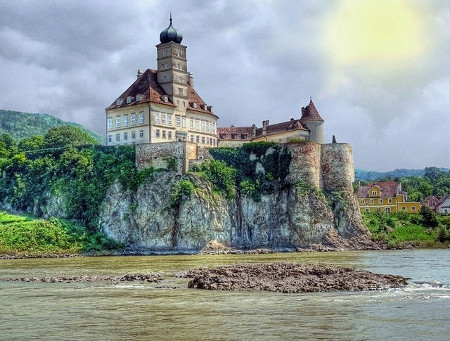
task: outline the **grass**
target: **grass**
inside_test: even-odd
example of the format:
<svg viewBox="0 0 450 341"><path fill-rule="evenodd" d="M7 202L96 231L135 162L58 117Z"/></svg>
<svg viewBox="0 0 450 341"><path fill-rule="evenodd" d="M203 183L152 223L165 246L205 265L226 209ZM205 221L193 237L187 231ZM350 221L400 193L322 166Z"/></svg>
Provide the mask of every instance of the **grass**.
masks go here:
<svg viewBox="0 0 450 341"><path fill-rule="evenodd" d="M386 214L382 212L371 212L369 213L363 213L363 219L372 234L372 238L376 241L381 241L386 243L391 247L403 247L407 246L424 247L445 247L449 245L450 239L450 233L449 226L443 225L442 223L446 224L447 220L439 218L440 225L435 228L424 226L421 216L416 214L398 213L394 213ZM443 238L439 236L439 232L443 230L446 237Z"/></svg>
<svg viewBox="0 0 450 341"><path fill-rule="evenodd" d="M54 254L75 254L93 251L98 251L116 248L120 246L101 234L88 232L84 227L69 222L61 219L52 218L48 220L42 219L37 219L30 216L19 215L15 215L5 212L0 212L0 254L26 254L31 255Z"/></svg>

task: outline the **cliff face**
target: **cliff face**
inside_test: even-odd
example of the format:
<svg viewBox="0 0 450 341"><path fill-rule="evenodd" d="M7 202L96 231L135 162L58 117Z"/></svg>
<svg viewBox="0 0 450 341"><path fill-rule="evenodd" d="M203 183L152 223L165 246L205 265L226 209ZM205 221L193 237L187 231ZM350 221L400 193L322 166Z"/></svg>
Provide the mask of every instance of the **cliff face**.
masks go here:
<svg viewBox="0 0 450 341"><path fill-rule="evenodd" d="M171 204L171 191L175 179L173 172L157 173L153 178L138 188L136 192L124 191L118 183L111 187L102 206L101 223L104 232L109 236L130 246L155 250L199 250L212 240L237 248L286 248L309 247L320 244L334 248L360 248L369 245L369 232L362 222L357 203L352 194L344 191L322 192L313 187L292 185L283 187L268 194L262 195L261 200L256 202L252 198L238 195L230 201L214 193L211 183L195 175L188 175L189 180L196 186L192 195L183 195L176 205Z"/></svg>

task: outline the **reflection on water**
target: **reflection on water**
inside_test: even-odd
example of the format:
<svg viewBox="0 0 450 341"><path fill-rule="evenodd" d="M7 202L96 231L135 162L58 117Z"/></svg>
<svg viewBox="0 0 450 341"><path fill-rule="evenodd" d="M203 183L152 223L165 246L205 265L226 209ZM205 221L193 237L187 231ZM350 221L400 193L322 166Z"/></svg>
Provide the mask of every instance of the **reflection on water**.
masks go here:
<svg viewBox="0 0 450 341"><path fill-rule="evenodd" d="M401 340L410 339L445 340L448 332L450 281L449 266L450 250L415 250L409 251L276 254L260 255L112 257L92 258L41 259L0 261L0 292L2 307L0 311L0 340L85 340L89 339L106 340L133 339L142 340L261 340L316 339L355 340ZM323 262L361 267L375 272L398 274L411 278L411 285L404 289L370 292L346 293L320 293L292 294L202 291L186 289L186 280L170 277L171 273L197 266L212 266L242 262L286 261ZM127 283L113 284L104 282L86 283L30 283L1 281L6 277L121 274L147 271L163 272L168 279L158 283Z"/></svg>

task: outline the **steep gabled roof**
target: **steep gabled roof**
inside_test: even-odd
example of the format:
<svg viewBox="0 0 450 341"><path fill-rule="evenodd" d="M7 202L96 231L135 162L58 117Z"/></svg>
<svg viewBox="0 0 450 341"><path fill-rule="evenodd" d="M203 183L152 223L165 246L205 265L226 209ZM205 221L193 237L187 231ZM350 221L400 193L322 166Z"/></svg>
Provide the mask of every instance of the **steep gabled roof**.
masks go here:
<svg viewBox="0 0 450 341"><path fill-rule="evenodd" d="M116 100L108 107L105 109L112 109L120 107L125 107L142 103L151 102L174 107L174 104L169 101L164 102L163 98L166 94L162 87L158 84L155 70L147 69L143 74L139 76L133 84L117 98L123 100L121 104L119 105L116 104ZM132 96L134 99L131 103L127 103L127 97ZM144 95L139 101L135 100L137 95Z"/></svg>
<svg viewBox="0 0 450 341"><path fill-rule="evenodd" d="M368 198L370 197L369 193L371 188L375 186L379 188L380 188L380 197L385 198L390 198L394 197L398 194L400 193L399 188L399 183L397 182L377 182L375 183L371 183L366 186L361 186L359 187L357 197L360 198Z"/></svg>
<svg viewBox="0 0 450 341"><path fill-rule="evenodd" d="M303 122L304 121L324 121L321 117L311 99L309 103L306 107L302 107L301 112L302 110L302 116L300 120Z"/></svg>
<svg viewBox="0 0 450 341"><path fill-rule="evenodd" d="M142 103L146 103L148 102L175 107L175 105L170 101L170 97L166 94L164 90L159 84L157 80L157 70L148 69L138 77L129 88L122 93L110 106L106 108L108 110L122 107L126 107ZM187 109L193 111L207 113L217 118L217 116L211 112L211 106L205 108L206 104L191 85L188 82L188 99L189 105ZM127 97L131 97L134 99L129 103L127 103ZM123 100L118 106L116 102L118 98ZM163 98L167 96L167 102L165 102ZM139 95L143 96L138 100L137 96ZM195 102L197 104L197 108L193 107Z"/></svg>
<svg viewBox="0 0 450 341"><path fill-rule="evenodd" d="M266 136L294 130L309 130L297 119L291 119L291 120L275 124L269 125L267 125L266 130ZM256 137L264 136L263 135L263 128L258 128L256 131Z"/></svg>

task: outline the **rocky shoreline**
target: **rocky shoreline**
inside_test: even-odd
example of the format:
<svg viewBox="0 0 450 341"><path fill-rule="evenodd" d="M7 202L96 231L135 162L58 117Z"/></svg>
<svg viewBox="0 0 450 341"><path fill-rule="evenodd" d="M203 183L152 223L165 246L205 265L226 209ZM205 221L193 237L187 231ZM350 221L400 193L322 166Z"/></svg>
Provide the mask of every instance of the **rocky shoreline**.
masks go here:
<svg viewBox="0 0 450 341"><path fill-rule="evenodd" d="M251 263L237 264L230 266L222 266L210 269L206 268L193 268L180 276L191 278L188 284L189 288L212 290L247 291L267 291L287 293L319 292L334 291L358 291L377 290L402 287L407 284L407 279L401 276L380 274L375 274L368 271L353 268L332 266L321 264L304 264L288 262L280 263Z"/></svg>
<svg viewBox="0 0 450 341"><path fill-rule="evenodd" d="M8 278L4 279L7 281L18 282L31 282L54 283L60 283L83 282L95 282L99 281L118 282L130 282L135 281L151 283L160 281L164 279L161 274L157 273L141 274L143 273L135 273L133 274L128 274L120 276L107 275L101 276L78 275L74 276L38 277L30 277Z"/></svg>

